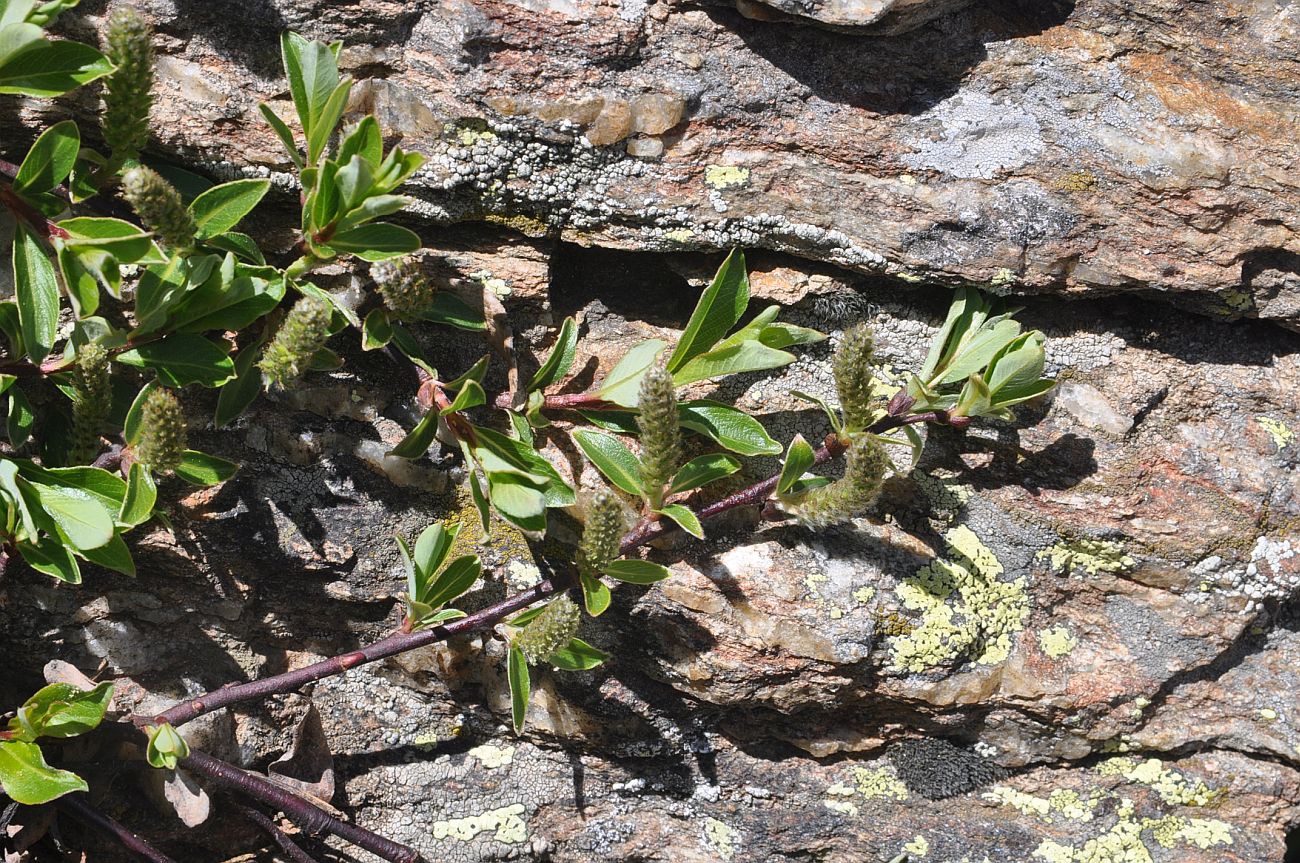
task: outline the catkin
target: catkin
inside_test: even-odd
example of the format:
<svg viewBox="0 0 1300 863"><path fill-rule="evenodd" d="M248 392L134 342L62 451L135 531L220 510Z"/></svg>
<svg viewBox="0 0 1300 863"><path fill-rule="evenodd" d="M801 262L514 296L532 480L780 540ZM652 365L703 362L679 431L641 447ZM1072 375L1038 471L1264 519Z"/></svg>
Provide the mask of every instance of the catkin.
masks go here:
<svg viewBox="0 0 1300 863"><path fill-rule="evenodd" d="M558 650L566 646L576 633L581 617L581 609L566 595L561 595L545 607L543 611L514 636L514 645L522 651L529 664L537 664L545 661Z"/></svg>

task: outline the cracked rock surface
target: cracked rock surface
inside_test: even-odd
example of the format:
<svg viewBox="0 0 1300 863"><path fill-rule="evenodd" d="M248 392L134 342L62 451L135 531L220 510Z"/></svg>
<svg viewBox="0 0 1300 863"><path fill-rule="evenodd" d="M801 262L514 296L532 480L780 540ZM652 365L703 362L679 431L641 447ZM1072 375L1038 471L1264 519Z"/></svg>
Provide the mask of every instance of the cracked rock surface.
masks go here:
<svg viewBox="0 0 1300 863"><path fill-rule="evenodd" d="M766 3L778 16L691 3L576 0L447 0L442 3L146 0L162 56L154 149L213 176L269 175L284 192L251 233L287 249L293 193L276 143L257 115L258 100L287 101L275 44L283 27L349 43L342 60L359 79L353 112L372 110L431 161L415 180L418 226L440 285L485 285L503 300L518 342L544 355L556 322L575 313L583 324L575 390L600 377L639 338L675 339L725 246L749 247L754 297L783 305L782 318L833 334L785 370L728 381L715 395L758 415L776 440L824 435L826 421L789 390L833 397L828 352L845 325L870 320L889 369L914 368L948 304L947 286L968 281L1026 295L1021 320L1046 332L1049 370L1063 382L1051 399L1020 408L1017 422L935 431L915 472L892 483L869 518L819 534L738 514L698 542L675 541L651 551L675 576L652 589L625 586L581 637L616 656L608 666L577 674L538 674L527 733L512 735L500 639L463 639L318 683L311 691L213 718L194 742L258 771L288 749L295 723L314 703L334 757L337 808L360 823L443 861L889 861L904 853L912 863L1277 863L1300 812L1300 354L1295 182L1296 10L1285 4L1243 2ZM258 404L230 430L203 427L211 396L187 394L195 445L244 465L215 491L164 485L176 531L135 536L139 578L90 571L78 589L13 566L0 581L0 704L32 692L51 657L122 680L121 707L297 667L382 636L397 623L401 575L392 533L412 536L433 518L461 521L490 573L464 600L471 611L537 579L549 553L504 530L478 535L456 455L439 448L410 465L384 456L415 422L415 379L338 337L346 366ZM272 850L217 797L213 821L186 832L125 790L102 805L182 860L275 860ZM93 93L60 104L0 102L0 150L10 157L42 122L93 109ZM417 330L440 367L459 373L482 354L481 340L429 328ZM852 5L928 15L884 33L845 29L821 17ZM591 485L560 422L542 438L548 455L580 483ZM944 740L964 753L941 771L901 742ZM89 34L106 5L86 0L66 26ZM68 828L101 861L118 853ZM753 459L745 476L770 475L776 462Z"/></svg>

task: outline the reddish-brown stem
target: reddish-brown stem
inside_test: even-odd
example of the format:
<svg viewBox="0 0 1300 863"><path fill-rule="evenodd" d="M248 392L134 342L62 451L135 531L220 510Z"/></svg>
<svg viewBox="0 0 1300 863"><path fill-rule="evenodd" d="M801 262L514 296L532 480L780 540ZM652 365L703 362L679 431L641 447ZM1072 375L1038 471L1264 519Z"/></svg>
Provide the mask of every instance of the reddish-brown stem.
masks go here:
<svg viewBox="0 0 1300 863"><path fill-rule="evenodd" d="M197 750L191 750L190 755L180 761L181 766L194 774L203 776L225 788L269 806L274 806L307 833L314 836L324 833L336 836L391 863L418 863L422 858L414 849L383 837L368 830L343 822L310 803L305 799L267 780Z"/></svg>
<svg viewBox="0 0 1300 863"><path fill-rule="evenodd" d="M70 236L67 231L50 221L42 214L17 195L9 184L0 184L0 202L14 214L16 218L24 222L41 237L47 240L54 238L66 239Z"/></svg>
<svg viewBox="0 0 1300 863"><path fill-rule="evenodd" d="M463 618L443 625L408 633L396 633L355 651L327 659L284 674L219 689L177 705L153 717L133 717L138 725L168 723L177 726L217 709L234 704L294 691L310 683L342 673L346 670L444 640L449 637L489 628L508 615L558 593L569 585L548 579L520 593L515 594Z"/></svg>
<svg viewBox="0 0 1300 863"><path fill-rule="evenodd" d="M622 406L587 393L546 395L542 405L542 410L578 410L582 409L599 410L627 410ZM494 405L500 409L510 409L513 403L511 393L503 393L494 400Z"/></svg>
<svg viewBox="0 0 1300 863"><path fill-rule="evenodd" d="M294 863L318 863L299 846L269 817L260 811L250 807L240 806L239 810L243 816L268 835Z"/></svg>
<svg viewBox="0 0 1300 863"><path fill-rule="evenodd" d="M88 804L82 793L66 795L58 799L57 806L80 820L110 835L120 844L137 857L150 863L174 863L172 859L158 851L118 822Z"/></svg>

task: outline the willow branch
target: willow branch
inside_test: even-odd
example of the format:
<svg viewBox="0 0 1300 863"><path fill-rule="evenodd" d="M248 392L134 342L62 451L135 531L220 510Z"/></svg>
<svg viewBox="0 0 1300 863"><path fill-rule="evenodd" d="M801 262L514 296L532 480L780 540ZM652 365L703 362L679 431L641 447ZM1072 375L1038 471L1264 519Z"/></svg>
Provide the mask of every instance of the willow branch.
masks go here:
<svg viewBox="0 0 1300 863"><path fill-rule="evenodd" d="M247 806L238 806L239 810L243 816L270 836L286 855L296 863L318 863L309 855L286 834L272 819L260 811Z"/></svg>
<svg viewBox="0 0 1300 863"><path fill-rule="evenodd" d="M66 795L58 799L57 806L76 818L108 834L135 856L150 863L174 863L174 861L137 836L123 825L90 805L85 801L83 793Z"/></svg>

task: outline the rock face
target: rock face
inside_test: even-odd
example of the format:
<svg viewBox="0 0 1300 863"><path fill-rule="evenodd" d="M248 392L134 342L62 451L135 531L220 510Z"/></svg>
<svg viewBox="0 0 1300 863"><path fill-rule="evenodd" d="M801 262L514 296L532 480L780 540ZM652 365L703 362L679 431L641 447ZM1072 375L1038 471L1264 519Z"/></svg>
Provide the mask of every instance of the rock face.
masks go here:
<svg viewBox="0 0 1300 863"><path fill-rule="evenodd" d="M728 7L627 0L447 0L441 3L150 0L163 57L155 130L158 152L218 175L269 174L293 201L280 153L255 104L287 100L275 50L280 29L349 42L342 61L359 77L352 112L373 111L432 161L416 180L418 226L446 286L485 283L503 299L518 342L543 352L561 315L582 317L581 375L598 379L638 338L676 338L722 247L751 247L755 296L783 305L782 318L834 333L857 319L874 323L882 359L897 372L917 366L949 300L943 286L969 281L1027 295L1022 320L1046 332L1050 370L1064 381L1052 400L1021 408L1017 423L934 432L915 472L891 484L871 518L820 534L743 517L650 553L675 575L652 589L625 586L581 635L616 658L583 674L539 674L526 735L511 735L501 640L460 641L319 683L313 691L213 721L202 745L260 770L288 748L294 722L314 703L334 753L338 805L361 824L416 846L429 860L670 861L1007 861L1011 863L1278 863L1300 807L1300 340L1281 326L1300 326L1295 126L1298 12L1274 2L766 3L776 11L871 33L744 17ZM219 490L190 495L170 486L176 535L159 530L140 543L138 580L92 572L76 591L14 567L0 581L0 705L31 691L51 655L141 684L128 697L173 698L339 653L391 630L401 580L392 532L410 536L433 518L463 521L491 573L465 603L477 608L538 577L545 555L508 533L478 536L450 453L407 464L384 455L414 423L414 380L396 379L387 358L340 347L348 364L256 407L233 431L195 431L196 445L245 465ZM759 415L776 440L824 435L825 421L789 391L834 396L824 344L787 369L730 383L717 395ZM216 801L219 818L162 844L178 859L215 860L214 849L271 859L257 835ZM2 155L63 107L0 103ZM481 354L480 340L420 329L440 368L463 370ZM293 238L271 205L253 234L287 248ZM557 464L577 464L562 422L543 438ZM147 832L167 829L124 796L118 816ZM105 8L86 0L86 29ZM196 430L210 407L194 397Z"/></svg>

